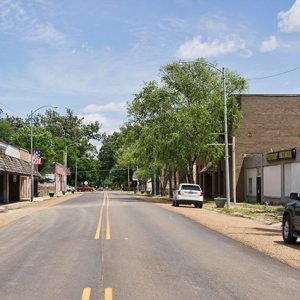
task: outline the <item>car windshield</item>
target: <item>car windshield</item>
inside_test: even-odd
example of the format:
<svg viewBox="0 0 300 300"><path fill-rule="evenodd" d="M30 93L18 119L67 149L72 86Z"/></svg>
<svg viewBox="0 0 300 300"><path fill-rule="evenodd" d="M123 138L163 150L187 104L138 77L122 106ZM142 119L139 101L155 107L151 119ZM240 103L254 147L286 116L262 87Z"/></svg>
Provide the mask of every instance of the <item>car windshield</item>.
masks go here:
<svg viewBox="0 0 300 300"><path fill-rule="evenodd" d="M200 187L196 185L183 185L182 184L181 189L186 190L200 191Z"/></svg>

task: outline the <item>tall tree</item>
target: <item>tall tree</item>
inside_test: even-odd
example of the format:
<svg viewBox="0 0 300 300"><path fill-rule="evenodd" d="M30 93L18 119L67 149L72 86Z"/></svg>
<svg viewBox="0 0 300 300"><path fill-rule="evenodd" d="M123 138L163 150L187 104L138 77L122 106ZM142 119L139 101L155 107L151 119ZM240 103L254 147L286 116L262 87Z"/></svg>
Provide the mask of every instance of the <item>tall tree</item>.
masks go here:
<svg viewBox="0 0 300 300"><path fill-rule="evenodd" d="M220 73L210 66L203 60L199 60L193 63L182 65L178 63L169 64L161 69L161 85L153 81L147 83L139 93L135 95L133 102L128 105L129 125L126 142L120 152L120 162L132 161L137 165L149 170L155 169L160 173L161 183L163 187L173 171L179 171L186 176L188 181L192 182L193 178L192 173L194 163L200 159L203 163L212 162L213 166L223 155L223 148L212 148L210 144L223 141L223 137L213 134L223 132L223 88ZM228 121L230 134L237 125L240 117L238 106L234 94L239 93L247 87L246 81L234 72L227 70L227 76L226 85L228 93Z"/></svg>
<svg viewBox="0 0 300 300"><path fill-rule="evenodd" d="M122 144L122 134L118 132L115 132L111 135L103 135L102 145L99 151L98 160L99 181L103 185L110 183L109 185L119 185L117 186L124 185L127 181L127 167L124 167L117 164L117 158L118 152Z"/></svg>

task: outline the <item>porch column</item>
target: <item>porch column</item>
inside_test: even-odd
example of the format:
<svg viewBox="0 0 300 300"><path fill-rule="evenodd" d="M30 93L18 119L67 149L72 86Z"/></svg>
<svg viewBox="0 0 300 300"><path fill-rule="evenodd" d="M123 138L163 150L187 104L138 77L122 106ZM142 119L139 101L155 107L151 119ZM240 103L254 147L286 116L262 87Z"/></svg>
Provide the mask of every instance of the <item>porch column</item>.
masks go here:
<svg viewBox="0 0 300 300"><path fill-rule="evenodd" d="M4 174L3 179L3 193L4 203L9 203L9 176L8 174Z"/></svg>

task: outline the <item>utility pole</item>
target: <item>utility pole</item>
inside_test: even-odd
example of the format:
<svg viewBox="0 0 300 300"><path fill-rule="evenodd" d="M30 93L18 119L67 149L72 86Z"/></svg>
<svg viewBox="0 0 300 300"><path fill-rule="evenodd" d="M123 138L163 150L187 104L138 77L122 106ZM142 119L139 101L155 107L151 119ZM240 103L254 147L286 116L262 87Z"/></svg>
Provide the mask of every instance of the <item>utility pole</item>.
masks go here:
<svg viewBox="0 0 300 300"><path fill-rule="evenodd" d="M154 170L154 174L153 178L154 182L153 186L154 190L154 195L155 197L157 193L156 190L156 173Z"/></svg>
<svg viewBox="0 0 300 300"><path fill-rule="evenodd" d="M77 190L77 159L76 157L75 168L75 193Z"/></svg>
<svg viewBox="0 0 300 300"><path fill-rule="evenodd" d="M228 142L227 115L227 97L226 93L225 74L225 69L223 66L222 71L223 93L224 97L224 127L225 147L225 162L226 182L226 196L227 208L230 208L230 181L229 166L228 147Z"/></svg>
<svg viewBox="0 0 300 300"><path fill-rule="evenodd" d="M67 190L67 146L65 146L64 157L64 173L65 171L64 180L64 190L62 191L66 192Z"/></svg>
<svg viewBox="0 0 300 300"><path fill-rule="evenodd" d="M128 191L130 191L130 170L128 165Z"/></svg>

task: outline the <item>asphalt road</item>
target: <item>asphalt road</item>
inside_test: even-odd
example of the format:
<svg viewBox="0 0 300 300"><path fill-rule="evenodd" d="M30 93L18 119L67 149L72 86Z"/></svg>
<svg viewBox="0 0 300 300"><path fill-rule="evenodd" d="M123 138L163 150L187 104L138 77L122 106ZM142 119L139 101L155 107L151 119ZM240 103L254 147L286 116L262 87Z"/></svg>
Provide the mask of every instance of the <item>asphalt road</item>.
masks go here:
<svg viewBox="0 0 300 300"><path fill-rule="evenodd" d="M38 211L0 229L0 299L28 300L95 299L115 300L166 299L174 300L213 299L300 299L300 272L288 266L204 227L184 217L150 203L140 202L129 195L117 193L87 193L79 197L69 200L61 204Z"/></svg>

